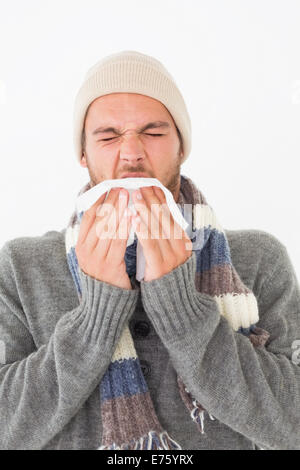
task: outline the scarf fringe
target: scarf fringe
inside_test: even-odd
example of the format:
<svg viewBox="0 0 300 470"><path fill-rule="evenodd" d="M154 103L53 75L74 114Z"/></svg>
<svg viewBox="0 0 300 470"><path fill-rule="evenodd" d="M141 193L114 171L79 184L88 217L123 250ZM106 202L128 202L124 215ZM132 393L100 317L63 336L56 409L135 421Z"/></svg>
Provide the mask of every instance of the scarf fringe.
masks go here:
<svg viewBox="0 0 300 470"><path fill-rule="evenodd" d="M193 402L194 407L191 412L191 416L192 420L196 423L202 435L203 433L204 435L204 414L206 410L201 407L201 404L199 408L199 406L196 400L193 400L192 404ZM207 412L211 420L215 420L215 418L208 412Z"/></svg>
<svg viewBox="0 0 300 470"><path fill-rule="evenodd" d="M173 449L182 450L181 446L174 440L168 435L167 431L165 431L158 433L155 431L151 431L137 440L132 440L128 443L118 445L114 443L110 445L105 445L101 446L96 450L158 450L162 450L166 449L168 450Z"/></svg>

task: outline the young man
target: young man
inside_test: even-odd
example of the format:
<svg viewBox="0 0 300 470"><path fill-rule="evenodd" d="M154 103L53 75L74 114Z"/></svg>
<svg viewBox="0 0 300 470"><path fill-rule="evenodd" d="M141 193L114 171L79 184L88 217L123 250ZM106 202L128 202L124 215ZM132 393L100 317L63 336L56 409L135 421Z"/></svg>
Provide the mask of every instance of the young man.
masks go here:
<svg viewBox="0 0 300 470"><path fill-rule="evenodd" d="M271 234L257 230L224 231L201 192L190 179L180 174L180 166L189 154L191 145L191 124L184 101L172 77L156 59L134 51L125 51L105 58L90 69L76 98L74 117L74 133L76 153L81 166L88 168L90 180L80 194L107 180L135 177L156 178L169 190L178 206L192 205L192 218L187 232L180 228L171 215L163 191L156 186L142 187L132 194L137 216L127 209L129 192L117 186L101 197L83 214L74 213L67 228L59 232L51 231L39 237L18 238L5 243L0 253L0 448L8 449L300 449L300 297L299 284L285 246ZM136 279L136 251L138 241L142 247L146 262L144 277L140 282ZM159 235L154 237L149 219L154 207L161 209L154 213ZM131 225L137 234L134 243L126 246ZM103 236L116 214L115 230L108 236Z"/></svg>

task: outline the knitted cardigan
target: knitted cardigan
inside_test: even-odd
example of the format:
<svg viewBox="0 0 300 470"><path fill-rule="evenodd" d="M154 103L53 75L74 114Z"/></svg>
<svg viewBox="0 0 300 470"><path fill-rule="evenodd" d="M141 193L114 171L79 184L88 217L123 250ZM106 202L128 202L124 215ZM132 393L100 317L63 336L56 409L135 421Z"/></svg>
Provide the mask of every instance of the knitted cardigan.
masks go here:
<svg viewBox="0 0 300 470"><path fill-rule="evenodd" d="M247 336L254 346L264 345L270 335L266 331L256 326L259 319L257 302L253 293L241 280L231 261L230 250L227 238L212 209L208 204L203 194L188 177L181 175L181 181L179 199L177 204L189 225L186 231L193 244L192 256L196 256L196 268L195 279L191 279L189 288L195 288L200 295L213 297L218 306L219 313L226 318L233 330ZM102 441L98 450L115 449L181 449L180 443L176 442L161 425L158 420L134 345L128 325L126 323L118 344L112 356L111 361L100 383L101 411L103 427ZM70 219L65 235L67 261L76 287L79 299L81 299L80 269L75 252L83 212L79 213L75 210ZM204 432L204 409L188 390L179 375L177 379L180 394L189 414L200 432ZM130 276L135 273L137 238L134 243L126 248L125 259L127 272ZM89 181L79 192L78 196L92 188ZM186 296L183 288L182 297ZM208 411L210 418L215 419Z"/></svg>

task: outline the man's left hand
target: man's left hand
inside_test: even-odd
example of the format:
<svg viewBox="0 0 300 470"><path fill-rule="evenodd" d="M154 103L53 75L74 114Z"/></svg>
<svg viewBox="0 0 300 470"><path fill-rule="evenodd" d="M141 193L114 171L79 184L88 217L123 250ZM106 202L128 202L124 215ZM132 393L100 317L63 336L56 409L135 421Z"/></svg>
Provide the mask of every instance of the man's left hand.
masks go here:
<svg viewBox="0 0 300 470"><path fill-rule="evenodd" d="M186 261L192 255L192 242L184 230L177 224L172 215L167 204L164 192L159 188L154 186L140 188L132 193L132 200L137 213L136 216L131 215L131 220L135 231L142 246L146 263L144 277L144 281L150 281L158 278L168 273ZM140 193L142 199L137 199Z"/></svg>

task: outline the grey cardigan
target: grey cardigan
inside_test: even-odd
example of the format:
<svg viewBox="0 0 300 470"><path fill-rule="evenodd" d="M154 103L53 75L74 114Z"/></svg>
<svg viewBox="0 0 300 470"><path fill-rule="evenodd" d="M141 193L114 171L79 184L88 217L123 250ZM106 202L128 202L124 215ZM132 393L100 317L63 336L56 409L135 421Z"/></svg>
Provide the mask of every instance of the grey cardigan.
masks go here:
<svg viewBox="0 0 300 470"><path fill-rule="evenodd" d="M201 305L202 294L191 289L189 303L183 303L179 287L190 280L195 268L194 256L162 278L139 284L132 278L133 290L126 290L96 280L80 271L83 293L80 303L67 263L63 231L50 231L38 237L21 237L6 242L0 251L0 449L96 449L100 445L102 429L100 407L99 383L108 365L125 323L128 322L159 421L183 449L300 449L300 295L299 284L286 248L275 236L260 230L225 230L230 246L232 262L243 282L252 290L258 301L260 320L257 324L269 332L270 338L264 347L255 348L247 337L232 330L226 320L219 315L216 302L212 299L195 313L193 305ZM188 389L215 419L205 413L204 434L200 433L180 397L176 379L179 373ZM170 307L174 294L176 298L176 309ZM179 288L170 291L170 284ZM193 294L198 296L197 303L192 298Z"/></svg>

